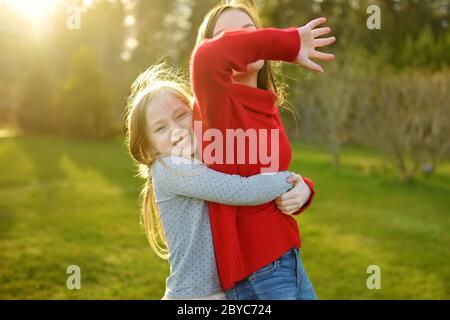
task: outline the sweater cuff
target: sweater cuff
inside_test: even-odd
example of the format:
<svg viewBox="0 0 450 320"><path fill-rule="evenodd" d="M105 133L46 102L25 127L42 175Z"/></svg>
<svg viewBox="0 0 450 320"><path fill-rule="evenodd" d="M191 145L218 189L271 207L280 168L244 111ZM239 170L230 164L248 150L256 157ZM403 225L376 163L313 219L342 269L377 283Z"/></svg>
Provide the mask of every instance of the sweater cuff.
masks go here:
<svg viewBox="0 0 450 320"><path fill-rule="evenodd" d="M290 38L287 45L288 46L293 46L293 50L291 57L285 60L291 63L295 63L300 52L301 48L301 36L298 30L299 29L295 27L291 27L283 30L290 34Z"/></svg>
<svg viewBox="0 0 450 320"><path fill-rule="evenodd" d="M308 200L299 210L294 213L293 214L293 215L297 215L301 213L309 207L315 194L314 185L312 181L309 178L303 177L304 182L309 186L311 192L310 196Z"/></svg>

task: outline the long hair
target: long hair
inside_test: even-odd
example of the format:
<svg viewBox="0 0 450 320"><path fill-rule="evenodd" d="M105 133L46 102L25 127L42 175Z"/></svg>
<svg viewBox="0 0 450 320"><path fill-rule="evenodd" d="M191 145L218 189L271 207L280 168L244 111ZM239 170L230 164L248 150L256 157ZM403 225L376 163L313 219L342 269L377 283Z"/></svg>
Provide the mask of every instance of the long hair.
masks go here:
<svg viewBox="0 0 450 320"><path fill-rule="evenodd" d="M166 90L170 90L182 101L188 106L192 106L192 99L189 93L188 86L179 71L166 63L159 62L138 76L131 86L131 93L127 100L127 108L125 120L126 132L126 140L129 152L133 159L137 162L139 169L139 176L147 180L141 194L143 198L141 222L143 225L149 243L154 252L160 257L164 259L168 259L167 243L161 223L157 206L154 196L152 178L150 174L150 170L155 161L163 156L158 151L152 143L147 134L148 109L152 99L160 93Z"/></svg>

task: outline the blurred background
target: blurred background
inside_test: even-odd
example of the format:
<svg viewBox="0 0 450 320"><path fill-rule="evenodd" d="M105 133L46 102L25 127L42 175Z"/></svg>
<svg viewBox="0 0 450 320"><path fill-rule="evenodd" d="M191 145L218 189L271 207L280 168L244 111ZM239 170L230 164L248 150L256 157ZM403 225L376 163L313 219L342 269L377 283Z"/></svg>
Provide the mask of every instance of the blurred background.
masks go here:
<svg viewBox="0 0 450 320"><path fill-rule="evenodd" d="M183 69L187 78L189 59L202 18L217 0L0 0L0 299L160 299L164 292L169 265L152 253L140 223L140 192L144 182L136 178L137 170L127 153L122 127L126 99L131 83L139 74L162 57ZM313 18L325 16L338 42L326 51L336 54L336 61L323 64L326 74L317 76L292 65L277 64L292 113L283 109L283 120L293 146L292 169L315 181L317 192L312 207L297 218L303 239L302 257L320 299L450 299L450 93L450 55L449 0L256 0L264 26L285 27L303 25ZM81 271L81 290L69 290L66 285L69 265L78 265ZM372 290L367 287L369 265L380 266L382 288ZM374 12L366 12L370 4L380 8L380 29L369 29L367 22Z"/></svg>

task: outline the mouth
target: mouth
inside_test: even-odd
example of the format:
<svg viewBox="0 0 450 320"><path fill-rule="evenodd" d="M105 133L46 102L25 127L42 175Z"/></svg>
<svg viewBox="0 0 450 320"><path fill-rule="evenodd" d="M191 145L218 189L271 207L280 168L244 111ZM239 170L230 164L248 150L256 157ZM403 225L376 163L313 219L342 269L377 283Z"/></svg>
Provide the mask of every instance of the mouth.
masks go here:
<svg viewBox="0 0 450 320"><path fill-rule="evenodd" d="M178 139L173 142L173 146L178 146L179 144L183 145L187 143L186 142L190 140L190 135L185 135L180 137L178 138L180 139Z"/></svg>

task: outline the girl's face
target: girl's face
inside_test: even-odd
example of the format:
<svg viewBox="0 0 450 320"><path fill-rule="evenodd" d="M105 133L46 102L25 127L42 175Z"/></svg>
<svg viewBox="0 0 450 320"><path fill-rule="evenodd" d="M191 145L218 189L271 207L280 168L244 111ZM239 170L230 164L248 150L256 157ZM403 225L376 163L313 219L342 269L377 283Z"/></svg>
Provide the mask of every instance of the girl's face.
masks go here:
<svg viewBox="0 0 450 320"><path fill-rule="evenodd" d="M152 98L146 115L148 124L147 133L152 144L160 154L169 154L187 157L193 157L196 147L192 127L192 112L188 105L184 102L171 90L164 90Z"/></svg>
<svg viewBox="0 0 450 320"><path fill-rule="evenodd" d="M255 24L249 15L243 11L238 9L231 8L226 10L221 13L217 20L213 33L214 38L218 36L222 31L231 30L256 30L257 28ZM247 72L241 72L233 71L233 75L234 77L243 75L249 73L257 72L262 69L264 64L264 60L259 60L252 63L247 66Z"/></svg>

